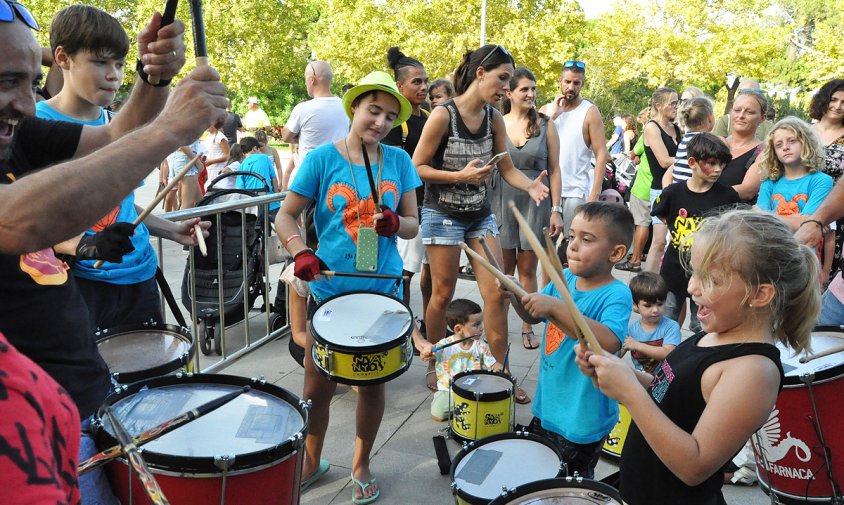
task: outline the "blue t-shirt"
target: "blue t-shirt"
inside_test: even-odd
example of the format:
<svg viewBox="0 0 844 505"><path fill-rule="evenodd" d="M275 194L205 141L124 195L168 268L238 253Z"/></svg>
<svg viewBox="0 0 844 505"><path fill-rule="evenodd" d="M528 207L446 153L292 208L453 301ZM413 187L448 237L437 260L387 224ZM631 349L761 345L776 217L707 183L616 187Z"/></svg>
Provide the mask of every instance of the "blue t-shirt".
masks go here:
<svg viewBox="0 0 844 505"><path fill-rule="evenodd" d="M616 126L613 134L618 136L616 141L610 147L609 154L618 154L623 152L623 128L620 126Z"/></svg>
<svg viewBox="0 0 844 505"><path fill-rule="evenodd" d="M238 170L256 173L264 178L269 189L269 194L274 193L272 179L277 179L272 160L268 155L258 153L250 155L243 160ZM266 189L262 181L255 177L240 175L236 177L236 188L262 192ZM274 202L269 205L269 211L273 212L281 207L279 202Z"/></svg>
<svg viewBox="0 0 844 505"><path fill-rule="evenodd" d="M142 223L135 228L135 234L130 238L135 250L123 256L121 263L106 262L98 269L93 268L96 260L82 260L75 263L72 270L75 275L81 278L121 285L134 284L150 280L154 277L158 263L158 259L149 241L150 236L148 228ZM106 227L117 222L125 222L132 223L139 216L135 207L135 197L133 191L123 199L121 203L84 233L90 235L103 230ZM36 104L36 116L41 118L78 123L95 126L105 125L108 121L108 117L103 109L101 117L94 121L82 121L66 116L43 101Z"/></svg>
<svg viewBox="0 0 844 505"><path fill-rule="evenodd" d="M785 175L774 181L767 179L762 182L756 204L762 210L780 215L812 214L820 205L832 189L834 182L830 176L821 172L815 172L796 179L786 179Z"/></svg>
<svg viewBox="0 0 844 505"><path fill-rule="evenodd" d="M600 441L610 432L617 422L619 411L617 402L604 395L593 385L592 380L581 373L575 362L574 346L577 342L575 338L567 336L558 328L548 321L543 339L538 382L532 409L534 415L541 420L542 427L559 434L574 443L585 444ZM589 291L580 291L575 288L576 276L566 269L565 276L576 305L584 316L605 325L623 342L632 310L632 295L628 287L619 280ZM550 282L541 293L560 298L562 297Z"/></svg>
<svg viewBox="0 0 844 505"><path fill-rule="evenodd" d="M340 272L355 272L358 223L358 212L362 226L372 227L376 205L372 198L366 168L362 165L351 165L332 144L325 144L309 152L302 164L289 190L315 201L314 223L319 240L319 247L316 253L330 269ZM419 187L422 183L408 154L401 149L383 145L383 171L381 175L380 190L383 203L395 212L402 195ZM333 295L358 290L369 290L395 296L399 293L400 284L393 280L364 278L334 277L328 280L310 282L311 292L321 301ZM378 273L397 275L402 273L403 263L396 247L396 235L389 237L378 237ZM372 160L373 179L377 177L379 168L376 160Z"/></svg>
<svg viewBox="0 0 844 505"><path fill-rule="evenodd" d="M650 332L645 331L642 327L640 319L630 323L628 327L628 335L639 342L654 346L675 345L679 345L681 341L681 328L677 322L665 316L663 316L659 325ZM632 351L631 356L634 365L637 369L652 373L658 363L658 361L645 355L638 351Z"/></svg>

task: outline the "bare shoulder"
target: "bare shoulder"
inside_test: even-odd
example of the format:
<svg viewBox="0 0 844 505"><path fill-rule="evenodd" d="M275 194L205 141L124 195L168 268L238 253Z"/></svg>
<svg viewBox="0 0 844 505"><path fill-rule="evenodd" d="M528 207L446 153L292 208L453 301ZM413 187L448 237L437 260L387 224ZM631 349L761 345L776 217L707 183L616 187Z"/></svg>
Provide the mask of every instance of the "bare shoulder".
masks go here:
<svg viewBox="0 0 844 505"><path fill-rule="evenodd" d="M733 385L742 384L742 388L751 391L755 391L761 396L766 392L776 394L779 388L780 380L779 368L770 358L759 354L749 354L716 363L706 369L701 379L701 391L706 400L719 384Z"/></svg>

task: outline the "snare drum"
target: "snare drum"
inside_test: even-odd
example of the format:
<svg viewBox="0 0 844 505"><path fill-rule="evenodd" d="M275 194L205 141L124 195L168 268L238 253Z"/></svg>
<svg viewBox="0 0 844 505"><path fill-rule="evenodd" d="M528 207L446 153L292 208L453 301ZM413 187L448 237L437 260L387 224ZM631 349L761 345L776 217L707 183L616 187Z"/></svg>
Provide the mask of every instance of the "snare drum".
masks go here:
<svg viewBox="0 0 844 505"><path fill-rule="evenodd" d="M462 441L476 440L492 435L512 431L514 419L514 400L515 382L513 378L499 372L472 370L456 374L451 383L451 392L452 420L450 426L453 437Z"/></svg>
<svg viewBox="0 0 844 505"><path fill-rule="evenodd" d="M521 485L539 480L557 477L565 473L565 466L559 451L546 439L524 432L517 432L494 435L468 444L453 459L451 472L452 488L457 505L485 505L502 494L502 489L514 489Z"/></svg>
<svg viewBox="0 0 844 505"><path fill-rule="evenodd" d="M844 389L844 352L836 353L802 364L792 351L778 343L785 375L784 387L767 422L751 439L757 462L757 475L763 490L767 493L774 492L784 503L830 503L834 495L829 474L836 483L839 494L844 483L844 438L842 434L844 407L841 400ZM811 345L813 354L844 344L844 327L816 327L812 334ZM823 457L826 450L829 455L829 462ZM831 471L828 465L831 460L835 462Z"/></svg>
<svg viewBox="0 0 844 505"><path fill-rule="evenodd" d="M560 478L543 480L523 485L496 498L488 505L539 505L543 504L554 505L620 505L624 504L618 491L606 484L597 481L579 478Z"/></svg>
<svg viewBox="0 0 844 505"><path fill-rule="evenodd" d="M108 366L115 383L127 384L141 380L182 371L192 371L195 352L195 342L187 329L174 325L159 323L146 323L142 325L125 326L98 331L95 335L99 352Z"/></svg>
<svg viewBox="0 0 844 505"><path fill-rule="evenodd" d="M110 405L130 435L135 436L184 412L248 384L253 388L218 409L144 445L141 453L168 500L174 504L277 505L298 504L304 440L307 432L308 418L306 405L286 390L257 380L225 375L178 374L137 382L109 396L100 410L95 435L99 448L104 449L116 444L110 424L102 419L104 407ZM115 494L124 505L151 504L138 477L124 458L108 463L106 470Z"/></svg>
<svg viewBox="0 0 844 505"><path fill-rule="evenodd" d="M604 442L602 449L603 454L615 460L620 459L626 439L632 420L629 412L624 405L619 404L619 418L616 424L608 435Z"/></svg>
<svg viewBox="0 0 844 505"><path fill-rule="evenodd" d="M352 292L330 297L317 306L311 322L311 329L314 339L312 358L317 369L333 381L353 385L368 385L386 382L404 373L410 366L413 354L411 337L412 327L412 315L410 309L400 301L384 294L372 292Z"/></svg>

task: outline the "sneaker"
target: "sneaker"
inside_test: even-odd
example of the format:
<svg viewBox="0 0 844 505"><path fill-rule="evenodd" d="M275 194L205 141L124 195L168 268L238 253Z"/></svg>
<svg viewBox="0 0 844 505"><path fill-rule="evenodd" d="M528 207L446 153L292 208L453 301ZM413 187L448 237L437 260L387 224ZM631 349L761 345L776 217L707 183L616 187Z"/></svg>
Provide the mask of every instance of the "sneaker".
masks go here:
<svg viewBox="0 0 844 505"><path fill-rule="evenodd" d="M725 477L725 484L737 485L752 486L757 483L757 478L754 471L746 467L741 467L731 474L726 472Z"/></svg>

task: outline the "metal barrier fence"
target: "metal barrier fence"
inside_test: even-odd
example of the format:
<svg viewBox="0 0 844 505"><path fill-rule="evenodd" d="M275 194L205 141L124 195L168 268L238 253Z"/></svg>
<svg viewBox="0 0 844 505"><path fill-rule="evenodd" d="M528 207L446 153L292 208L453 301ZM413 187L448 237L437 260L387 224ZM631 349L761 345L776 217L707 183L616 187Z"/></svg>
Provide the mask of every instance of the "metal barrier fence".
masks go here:
<svg viewBox="0 0 844 505"><path fill-rule="evenodd" d="M270 270L271 246L275 247L272 237L272 224L269 217L268 208L270 203L282 201L287 193L276 193L254 197L244 197L240 199L158 215L161 218L176 222L199 217L211 218L216 240L216 249L207 251L209 256L216 255L218 289L219 323L214 329L219 328L220 333L221 355L219 360L204 367L201 360L210 359L215 355L199 357L204 353L196 352L195 356L194 369L206 373L215 373L225 368L246 355L279 337L290 332L289 319L286 303L284 309L287 323L271 332ZM223 290L224 272L222 240L223 229L222 216L228 212L238 212L241 218L241 272L243 307L244 346L229 354L227 343L225 299ZM248 257L246 234L247 230L247 210L251 207L260 209L256 223L256 228L262 233L260 246L263 250L260 256L262 262L263 304L266 333L253 342L250 327L250 311L252 303L249 298ZM198 348L201 339L207 337L203 333L208 331L207 324L198 321L195 247L191 247L188 254L190 306L190 329ZM164 271L165 259L163 240L159 237L157 248L160 268ZM162 308L167 306L162 298ZM208 345L213 347L213 341Z"/></svg>

